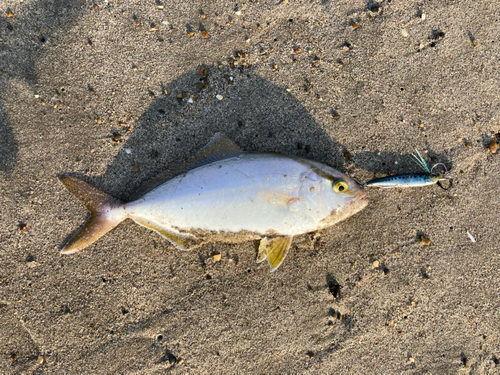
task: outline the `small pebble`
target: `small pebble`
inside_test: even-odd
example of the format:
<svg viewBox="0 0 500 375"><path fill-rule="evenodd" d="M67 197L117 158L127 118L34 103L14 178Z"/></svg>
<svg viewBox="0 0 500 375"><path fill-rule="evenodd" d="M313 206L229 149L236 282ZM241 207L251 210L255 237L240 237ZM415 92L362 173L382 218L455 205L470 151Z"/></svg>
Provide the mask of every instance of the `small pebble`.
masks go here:
<svg viewBox="0 0 500 375"><path fill-rule="evenodd" d="M408 37L409 35L407 29L403 29L402 28L401 33L403 37Z"/></svg>
<svg viewBox="0 0 500 375"><path fill-rule="evenodd" d="M466 144L465 144L467 148L472 148L472 143L470 142L466 142Z"/></svg>
<svg viewBox="0 0 500 375"><path fill-rule="evenodd" d="M133 151L129 148L125 148L124 151L128 154L129 154Z"/></svg>
<svg viewBox="0 0 500 375"><path fill-rule="evenodd" d="M427 19L426 18L426 14L424 13L422 13L421 18L423 20Z"/></svg>
<svg viewBox="0 0 500 375"><path fill-rule="evenodd" d="M7 18L10 18L14 16L13 12L9 12L8 14L7 12Z"/></svg>
<svg viewBox="0 0 500 375"><path fill-rule="evenodd" d="M177 98L180 99L184 98L183 97L183 93L181 92L177 94Z"/></svg>
<svg viewBox="0 0 500 375"><path fill-rule="evenodd" d="M374 262L373 260L372 267L374 268L378 268L380 266L380 262L379 260L375 260Z"/></svg>
<svg viewBox="0 0 500 375"><path fill-rule="evenodd" d="M295 48L294 51L295 53L300 54L301 52L301 50L299 48Z"/></svg>
<svg viewBox="0 0 500 375"><path fill-rule="evenodd" d="M201 34L204 38L208 38L209 37L209 33L205 30L203 30L202 29Z"/></svg>
<svg viewBox="0 0 500 375"><path fill-rule="evenodd" d="M203 19L207 18L206 17L206 15L204 14L200 14L200 17Z"/></svg>
<svg viewBox="0 0 500 375"><path fill-rule="evenodd" d="M213 259L218 262L219 261L221 260L221 255L220 253L218 254L213 255Z"/></svg>
<svg viewBox="0 0 500 375"><path fill-rule="evenodd" d="M431 244L431 241L423 236L420 236L420 241L422 244L427 246Z"/></svg>
<svg viewBox="0 0 500 375"><path fill-rule="evenodd" d="M499 147L498 143L495 138L493 138L490 143L489 146L490 152L493 154L495 154L497 151Z"/></svg>
<svg viewBox="0 0 500 375"><path fill-rule="evenodd" d="M191 103L189 104L193 103L193 99L191 97L188 101L188 103Z"/></svg>
<svg viewBox="0 0 500 375"><path fill-rule="evenodd" d="M195 35L194 31L190 31L189 33L189 37L190 35L191 37Z"/></svg>
<svg viewBox="0 0 500 375"><path fill-rule="evenodd" d="M216 95L216 98L221 101L225 98L223 96L219 94L220 95Z"/></svg>
<svg viewBox="0 0 500 375"><path fill-rule="evenodd" d="M462 138L461 137L457 139L457 142L462 142Z"/></svg>
<svg viewBox="0 0 500 375"><path fill-rule="evenodd" d="M132 169L134 172L138 172L139 171L139 167L135 165L132 167Z"/></svg>
<svg viewBox="0 0 500 375"><path fill-rule="evenodd" d="M415 361L416 360L412 357L409 357L409 362L414 363Z"/></svg>
<svg viewBox="0 0 500 375"><path fill-rule="evenodd" d="M37 361L38 365L39 363L40 365L45 363L45 359L44 356L40 355L39 354Z"/></svg>

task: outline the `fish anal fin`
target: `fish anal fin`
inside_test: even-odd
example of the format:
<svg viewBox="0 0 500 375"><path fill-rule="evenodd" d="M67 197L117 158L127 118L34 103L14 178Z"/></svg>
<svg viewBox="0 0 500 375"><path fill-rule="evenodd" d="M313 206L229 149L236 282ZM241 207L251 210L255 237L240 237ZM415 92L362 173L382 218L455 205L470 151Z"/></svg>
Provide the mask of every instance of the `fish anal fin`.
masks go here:
<svg viewBox="0 0 500 375"><path fill-rule="evenodd" d="M133 218L134 221L140 225L155 231L167 239L177 248L181 250L187 250L199 244L196 238L188 234L184 234L169 228L162 227L162 226L153 222L139 218Z"/></svg>
<svg viewBox="0 0 500 375"><path fill-rule="evenodd" d="M188 171L207 164L232 157L238 156L244 153L238 146L222 133L216 133L208 144L195 156L187 162L172 170L168 170L161 172L133 195L132 201L154 189L166 180L174 177Z"/></svg>
<svg viewBox="0 0 500 375"><path fill-rule="evenodd" d="M292 242L293 236L287 236L285 237L277 237L270 239L266 237L261 240L258 252L257 262L261 262L266 258L271 269L270 272L274 271L281 265L287 254Z"/></svg>
<svg viewBox="0 0 500 375"><path fill-rule="evenodd" d="M281 205L287 208L291 205L299 200L299 198L293 196L285 193L272 191L262 191L257 194L258 198L266 202L267 204L275 206L279 206Z"/></svg>

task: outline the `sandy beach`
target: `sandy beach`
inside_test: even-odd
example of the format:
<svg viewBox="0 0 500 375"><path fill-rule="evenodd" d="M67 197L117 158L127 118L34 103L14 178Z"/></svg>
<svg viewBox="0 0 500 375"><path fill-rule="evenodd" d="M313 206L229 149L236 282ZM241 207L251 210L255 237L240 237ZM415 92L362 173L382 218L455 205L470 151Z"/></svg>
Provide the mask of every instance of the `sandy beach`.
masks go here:
<svg viewBox="0 0 500 375"><path fill-rule="evenodd" d="M488 147L494 138L500 143L500 13L498 1L299 0L193 2L176 0L0 0L0 373L5 374L246 374L500 374L500 155ZM331 166L359 181L404 173L421 173L409 155L418 149L429 164L444 163L455 178L449 191L433 186L409 189L366 189L369 206L344 222L322 231L295 237L287 258L276 272L255 262L258 242L212 242L193 251L177 251L165 238L128 220L85 249L73 255L60 255L61 247L89 216L85 207L57 180L62 173L77 177L126 202L155 175L178 167L195 155L220 131L247 152L274 152L308 158Z"/></svg>

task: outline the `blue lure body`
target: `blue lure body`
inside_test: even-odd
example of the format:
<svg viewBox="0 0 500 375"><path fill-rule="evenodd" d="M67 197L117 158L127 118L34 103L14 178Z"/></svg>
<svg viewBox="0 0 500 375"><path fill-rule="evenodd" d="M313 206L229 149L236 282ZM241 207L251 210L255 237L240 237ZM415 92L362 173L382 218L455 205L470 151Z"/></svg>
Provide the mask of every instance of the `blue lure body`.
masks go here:
<svg viewBox="0 0 500 375"><path fill-rule="evenodd" d="M441 179L449 179L451 181L445 166L441 163L436 164L430 170L425 160L417 149L416 151L417 155L411 154L418 166L426 172L425 174L407 174L387 177L374 180L365 183L365 186L373 186L383 188L393 188L416 187L426 186L438 183L438 186ZM434 168L439 165L442 165L447 172L443 175L435 175L432 173Z"/></svg>
<svg viewBox="0 0 500 375"><path fill-rule="evenodd" d="M373 186L383 188L389 188L418 187L425 186L437 183L441 177L434 177L428 174L406 174L404 175L400 175L387 177L374 180L367 182L365 186Z"/></svg>

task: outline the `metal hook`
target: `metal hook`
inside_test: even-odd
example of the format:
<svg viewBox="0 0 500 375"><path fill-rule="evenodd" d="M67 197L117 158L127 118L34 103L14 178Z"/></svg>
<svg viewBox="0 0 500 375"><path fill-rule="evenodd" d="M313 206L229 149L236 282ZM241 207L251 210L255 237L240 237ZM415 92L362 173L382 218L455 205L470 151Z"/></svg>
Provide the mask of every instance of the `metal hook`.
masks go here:
<svg viewBox="0 0 500 375"><path fill-rule="evenodd" d="M432 175L434 168L438 166L442 166L443 167L445 171L444 175L445 175L449 172L446 166L442 163L436 163L438 164L434 164L430 171L431 176Z"/></svg>
<svg viewBox="0 0 500 375"><path fill-rule="evenodd" d="M438 182L437 180L437 185L441 188L446 191L447 190L451 189L451 188L453 185L453 177L452 179L449 175L448 177L444 177L443 179L447 179L449 182L449 186L446 188L442 185L440 179Z"/></svg>

